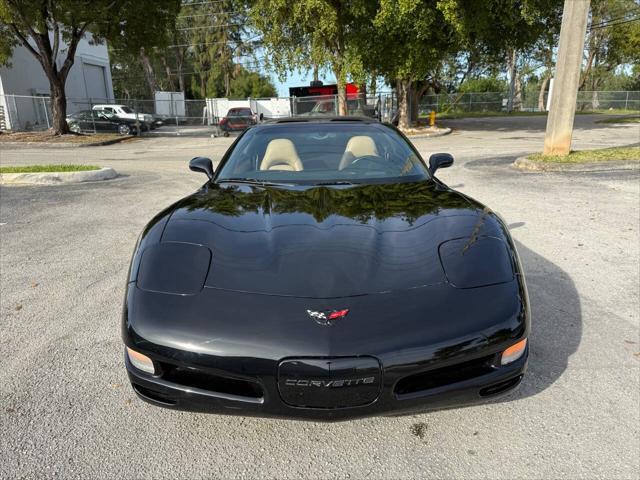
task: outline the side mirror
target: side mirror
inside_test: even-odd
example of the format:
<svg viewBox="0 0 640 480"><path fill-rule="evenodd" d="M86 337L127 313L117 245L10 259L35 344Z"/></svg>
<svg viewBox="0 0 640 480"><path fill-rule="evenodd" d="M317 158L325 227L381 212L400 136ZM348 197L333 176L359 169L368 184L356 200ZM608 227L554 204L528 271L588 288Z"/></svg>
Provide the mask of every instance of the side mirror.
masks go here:
<svg viewBox="0 0 640 480"><path fill-rule="evenodd" d="M208 176L209 180L212 180L214 175L214 171L211 159L204 157L194 157L189 163L189 167L192 171L205 173Z"/></svg>
<svg viewBox="0 0 640 480"><path fill-rule="evenodd" d="M435 153L430 156L429 161L429 173L434 174L437 169L450 167L454 162L454 158L451 154L447 153Z"/></svg>

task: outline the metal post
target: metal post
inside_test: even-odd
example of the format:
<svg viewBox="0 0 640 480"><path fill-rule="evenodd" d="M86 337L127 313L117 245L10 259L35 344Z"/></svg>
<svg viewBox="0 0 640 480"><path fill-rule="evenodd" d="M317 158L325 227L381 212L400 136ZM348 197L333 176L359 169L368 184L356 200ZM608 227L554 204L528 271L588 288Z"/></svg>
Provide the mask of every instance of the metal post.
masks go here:
<svg viewBox="0 0 640 480"><path fill-rule="evenodd" d="M89 101L89 108L92 121L93 128L93 132L94 134L98 132L97 131L95 125L95 117L94 115L92 98L90 96Z"/></svg>
<svg viewBox="0 0 640 480"><path fill-rule="evenodd" d="M13 130L17 130L21 128L20 125L20 120L16 102L16 97L14 94L12 97L13 101L14 109L16 120L15 125L11 121L10 119L11 125L11 129Z"/></svg>
<svg viewBox="0 0 640 480"><path fill-rule="evenodd" d="M137 101L138 100L134 99L134 109L136 121L136 134L137 136L141 136L141 131L140 124Z"/></svg>
<svg viewBox="0 0 640 480"><path fill-rule="evenodd" d="M45 97L41 97L43 105L43 107L47 124L47 129L51 128L49 121L49 115L48 117L47 107L45 99Z"/></svg>

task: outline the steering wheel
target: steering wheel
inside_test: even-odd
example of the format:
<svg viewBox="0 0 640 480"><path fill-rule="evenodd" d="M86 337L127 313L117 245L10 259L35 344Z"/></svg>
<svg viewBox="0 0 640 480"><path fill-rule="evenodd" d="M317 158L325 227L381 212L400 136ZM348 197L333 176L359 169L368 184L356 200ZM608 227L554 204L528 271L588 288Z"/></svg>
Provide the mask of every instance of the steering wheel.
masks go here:
<svg viewBox="0 0 640 480"><path fill-rule="evenodd" d="M346 167L343 170L354 168L359 169L366 168L370 166L380 166L386 170L390 166L388 161L381 157L376 155L364 155L357 158Z"/></svg>

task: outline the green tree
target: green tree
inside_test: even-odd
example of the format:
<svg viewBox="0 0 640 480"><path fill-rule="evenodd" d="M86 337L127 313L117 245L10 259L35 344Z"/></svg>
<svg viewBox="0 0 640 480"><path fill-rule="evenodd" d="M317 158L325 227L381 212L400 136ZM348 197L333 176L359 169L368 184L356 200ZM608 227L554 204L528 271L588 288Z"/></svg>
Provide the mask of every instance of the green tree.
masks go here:
<svg viewBox="0 0 640 480"><path fill-rule="evenodd" d="M166 27L174 22L180 5L179 0L162 0L150 4L136 0L87 1L75 0L0 0L0 49L6 62L9 51L19 44L25 47L41 65L50 83L53 119L52 131L56 134L63 134L69 131L66 121L66 102L65 85L68 74L74 63L77 46L81 38L88 38L93 42L109 41L113 47L128 50L137 50L144 46L161 45L165 40ZM62 44L66 44L66 54Z"/></svg>
<svg viewBox="0 0 640 480"><path fill-rule="evenodd" d="M633 0L591 0L591 23L585 44L586 56L586 61L580 83L580 89L585 89L593 92L592 103L593 110L599 108L597 93L611 79L615 77L616 69L623 65L640 65L640 23L637 18L640 13L640 4Z"/></svg>
<svg viewBox="0 0 640 480"><path fill-rule="evenodd" d="M369 0L253 0L249 16L253 23L262 34L262 41L267 54L277 73L284 79L291 71L302 69L310 70L315 67L328 68L335 74L338 90L338 103L340 116L347 113L345 86L349 76L364 79L361 57L362 37L359 33L368 25L375 14L376 2Z"/></svg>
<svg viewBox="0 0 640 480"><path fill-rule="evenodd" d="M239 0L219 0L215 2L195 2L191 5L185 2L180 17L180 31L184 34L180 37L180 44L190 44L189 52L192 66L198 79L194 87L199 89L198 96L203 98L209 96L229 96L231 92L231 84L235 71L235 59L252 53L254 45L248 38L246 2Z"/></svg>
<svg viewBox="0 0 640 480"><path fill-rule="evenodd" d="M231 81L230 88L230 96L233 98L249 98L247 97L260 98L275 97L277 94L275 87L269 78L258 73L249 71L239 66L238 65L236 73Z"/></svg>
<svg viewBox="0 0 640 480"><path fill-rule="evenodd" d="M398 97L399 125L402 129L408 127L413 120L417 119L418 99L430 85L423 81L447 56L455 43L455 32L447 23L435 0L405 0L401 2L393 0L381 0L370 31L363 30L362 40L363 50L361 54L365 60L365 65L381 74L390 85L395 85ZM422 85L417 89L417 81L422 81Z"/></svg>
<svg viewBox="0 0 640 480"><path fill-rule="evenodd" d="M518 67L523 63L518 59L523 50L531 48L550 27L549 22L561 17L562 4L561 0L495 0L439 0L438 7L461 38L461 43L468 45L481 45L485 53L491 56L504 59L507 64L510 82L509 109L516 107L521 100L520 96L521 88Z"/></svg>

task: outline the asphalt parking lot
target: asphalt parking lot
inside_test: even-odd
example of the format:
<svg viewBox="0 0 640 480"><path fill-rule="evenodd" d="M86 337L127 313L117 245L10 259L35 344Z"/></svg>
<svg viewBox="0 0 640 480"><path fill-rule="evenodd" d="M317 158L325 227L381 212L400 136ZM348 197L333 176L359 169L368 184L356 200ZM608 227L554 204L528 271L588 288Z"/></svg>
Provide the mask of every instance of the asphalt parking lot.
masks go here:
<svg viewBox="0 0 640 480"><path fill-rule="evenodd" d="M545 117L451 120L452 135L413 140L423 155L448 150L456 156L455 166L437 173L445 182L490 206L506 219L519 248L528 282L533 316L529 370L520 389L506 398L481 406L402 417L375 418L332 424L182 413L151 407L136 398L126 379L120 335L120 316L128 264L138 234L153 214L199 187L206 177L188 171L187 161L198 154L218 160L234 138L156 138L96 148L21 148L0 146L0 165L44 163L88 163L114 167L122 176L108 182L60 186L0 187L0 406L0 477L129 478L221 477L230 478L278 477L283 478L639 478L640 472L640 177L637 170L542 174L517 172L509 165L517 156L542 149ZM597 117L577 116L574 149L640 143L640 125L595 124Z"/></svg>

